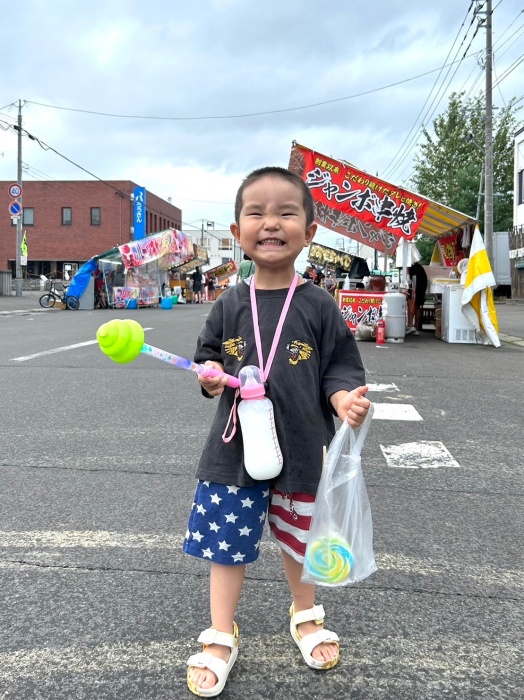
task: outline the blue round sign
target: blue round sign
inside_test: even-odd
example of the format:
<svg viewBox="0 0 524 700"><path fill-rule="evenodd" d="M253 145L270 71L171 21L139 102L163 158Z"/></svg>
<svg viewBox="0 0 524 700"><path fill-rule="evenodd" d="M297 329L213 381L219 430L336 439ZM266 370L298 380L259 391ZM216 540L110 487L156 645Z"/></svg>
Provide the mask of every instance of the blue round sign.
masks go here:
<svg viewBox="0 0 524 700"><path fill-rule="evenodd" d="M19 201L12 201L9 205L9 212L12 217L19 217L21 214L22 207Z"/></svg>

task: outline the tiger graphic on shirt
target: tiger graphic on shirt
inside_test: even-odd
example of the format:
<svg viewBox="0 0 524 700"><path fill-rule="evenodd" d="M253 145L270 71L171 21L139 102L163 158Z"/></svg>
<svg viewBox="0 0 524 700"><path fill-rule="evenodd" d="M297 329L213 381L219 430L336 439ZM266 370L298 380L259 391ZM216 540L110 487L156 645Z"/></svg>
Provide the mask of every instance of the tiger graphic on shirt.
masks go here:
<svg viewBox="0 0 524 700"><path fill-rule="evenodd" d="M240 337L229 339L223 343L224 348L226 353L231 356L236 357L239 362L242 361L244 355L244 351L246 347L246 343L244 339Z"/></svg>
<svg viewBox="0 0 524 700"><path fill-rule="evenodd" d="M304 360L308 360L311 356L312 351L312 347L307 343L303 341L297 340L293 340L285 347L289 354L289 363L292 365L297 365L299 361Z"/></svg>

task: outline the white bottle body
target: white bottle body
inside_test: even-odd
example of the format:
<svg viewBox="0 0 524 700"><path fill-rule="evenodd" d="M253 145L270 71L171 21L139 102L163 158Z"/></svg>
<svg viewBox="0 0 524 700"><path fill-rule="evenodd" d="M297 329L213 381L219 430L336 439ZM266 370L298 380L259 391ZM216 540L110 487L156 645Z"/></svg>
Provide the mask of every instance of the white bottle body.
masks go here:
<svg viewBox="0 0 524 700"><path fill-rule="evenodd" d="M254 480L271 480L279 474L282 468L283 460L275 427L273 406L268 397L243 400L238 404L238 414L242 431L244 451L244 464L247 472Z"/></svg>

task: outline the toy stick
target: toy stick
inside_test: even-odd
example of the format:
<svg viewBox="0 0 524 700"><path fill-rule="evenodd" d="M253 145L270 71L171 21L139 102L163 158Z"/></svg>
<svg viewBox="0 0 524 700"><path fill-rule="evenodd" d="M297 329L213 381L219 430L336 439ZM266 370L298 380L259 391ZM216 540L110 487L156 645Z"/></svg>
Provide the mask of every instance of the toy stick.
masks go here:
<svg viewBox="0 0 524 700"><path fill-rule="evenodd" d="M214 377L219 376L227 378L227 384L234 388L238 388L240 384L238 378L215 369L211 367L195 363L190 360L159 349L144 342L144 330L139 323L131 319L114 319L100 326L96 334L101 351L117 363L124 364L131 362L141 353L145 354L173 365L181 369L192 371L203 377Z"/></svg>

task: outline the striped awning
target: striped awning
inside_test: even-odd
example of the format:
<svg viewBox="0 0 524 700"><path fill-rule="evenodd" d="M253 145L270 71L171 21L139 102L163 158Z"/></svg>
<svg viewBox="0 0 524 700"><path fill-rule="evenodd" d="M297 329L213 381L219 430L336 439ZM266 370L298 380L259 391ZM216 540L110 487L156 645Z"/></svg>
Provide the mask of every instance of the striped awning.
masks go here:
<svg viewBox="0 0 524 700"><path fill-rule="evenodd" d="M474 227L477 223L476 219L427 198L429 203L418 229L418 233L437 238L448 235L454 231L459 230L466 226L470 226Z"/></svg>

